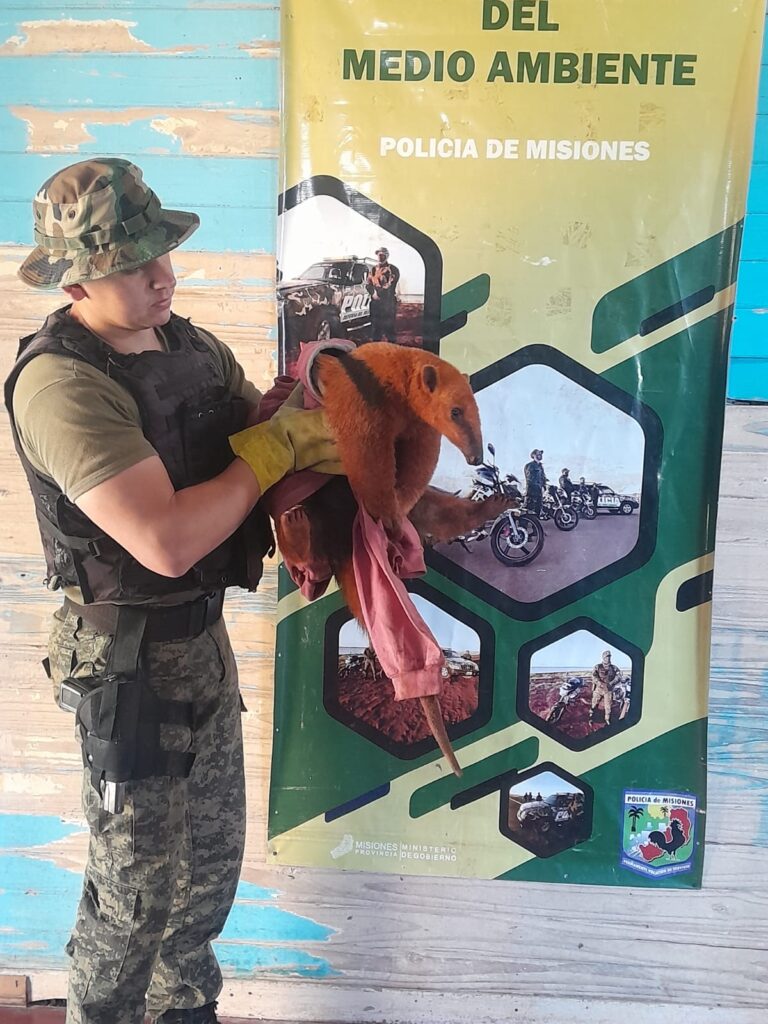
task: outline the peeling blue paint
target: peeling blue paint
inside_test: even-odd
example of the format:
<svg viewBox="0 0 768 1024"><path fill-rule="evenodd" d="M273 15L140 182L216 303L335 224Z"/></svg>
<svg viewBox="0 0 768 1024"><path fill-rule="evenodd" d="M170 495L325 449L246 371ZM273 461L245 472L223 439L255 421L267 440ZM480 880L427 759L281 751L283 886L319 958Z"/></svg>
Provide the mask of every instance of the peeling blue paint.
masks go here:
<svg viewBox="0 0 768 1024"><path fill-rule="evenodd" d="M62 867L50 860L39 859L45 846L83 829L81 825L64 822L57 817L29 815L0 815L0 963L7 966L43 962L46 967L66 967L67 961L64 950L74 920L82 883L81 874ZM280 892L242 881L224 931L214 946L225 973L240 975L267 974L327 977L337 974L328 961L303 949L309 943L327 942L335 932L333 928L282 909L276 905ZM38 851L35 857L25 853L31 847Z"/></svg>
<svg viewBox="0 0 768 1024"><path fill-rule="evenodd" d="M62 819L51 816L44 816L13 814L0 814L0 851L5 850L43 846L84 830L84 825L66 822Z"/></svg>
<svg viewBox="0 0 768 1024"><path fill-rule="evenodd" d="M239 47L243 41L268 41L277 39L279 28L279 16L276 10L249 8L218 9L213 17L211 11L187 6L182 21L168 16L166 3L159 9L136 10L133 4L121 14L115 12L116 3L105 4L102 0L92 13L79 9L67 11L65 4L59 4L57 10L44 14L39 3L4 12L0 22L0 43L12 36L26 36L21 24L28 22L63 19L84 22L119 20L131 23L129 30L133 37L158 50L174 50L180 47L193 47L192 53L180 52L179 57L191 56L202 57L215 54L225 48L231 55L249 59L246 51ZM82 2L78 2L77 8L83 8Z"/></svg>

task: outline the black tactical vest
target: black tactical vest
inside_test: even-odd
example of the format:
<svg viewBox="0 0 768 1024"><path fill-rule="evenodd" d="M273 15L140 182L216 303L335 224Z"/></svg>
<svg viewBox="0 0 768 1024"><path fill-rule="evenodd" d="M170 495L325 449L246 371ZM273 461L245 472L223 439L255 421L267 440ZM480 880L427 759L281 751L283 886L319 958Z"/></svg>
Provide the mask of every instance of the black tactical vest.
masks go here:
<svg viewBox="0 0 768 1024"><path fill-rule="evenodd" d="M50 315L39 332L21 340L17 359L5 385L5 400L10 416L15 444L31 488L46 561L48 587L79 586L84 602L143 603L154 598L196 591L220 590L232 584L254 590L262 572L261 558L274 547L268 516L258 507L235 533L181 577L172 579L150 571L95 525L76 505L69 501L54 481L35 471L22 450L13 414L13 391L21 369L36 355L50 353L75 357L101 370L130 392L139 409L144 434L161 459L176 490L198 484L221 473L234 457L228 442L229 435L245 427L247 402L229 391L210 346L189 322L173 314L164 329L169 351L150 351L125 355L118 353L68 315L68 306Z"/></svg>

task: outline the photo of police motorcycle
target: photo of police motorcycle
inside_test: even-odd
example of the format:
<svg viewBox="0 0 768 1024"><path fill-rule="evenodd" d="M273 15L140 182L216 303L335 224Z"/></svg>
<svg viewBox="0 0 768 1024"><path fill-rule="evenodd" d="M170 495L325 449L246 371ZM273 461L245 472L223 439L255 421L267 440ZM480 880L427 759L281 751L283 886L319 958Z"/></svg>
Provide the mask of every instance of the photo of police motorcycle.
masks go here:
<svg viewBox="0 0 768 1024"><path fill-rule="evenodd" d="M491 495L507 495L517 505L475 531L434 548L438 553L491 587L520 602L537 602L626 556L638 543L645 439L639 422L550 366L533 363L520 368L476 393L487 454L483 465L468 467L459 453L444 441L433 485L451 493L480 500Z"/></svg>

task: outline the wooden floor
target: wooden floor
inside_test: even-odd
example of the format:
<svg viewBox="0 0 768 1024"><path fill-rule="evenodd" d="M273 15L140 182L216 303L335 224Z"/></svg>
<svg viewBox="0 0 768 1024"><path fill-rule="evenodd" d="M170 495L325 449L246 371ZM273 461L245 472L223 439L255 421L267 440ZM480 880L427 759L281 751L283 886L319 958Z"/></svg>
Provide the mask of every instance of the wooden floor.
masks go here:
<svg viewBox="0 0 768 1024"><path fill-rule="evenodd" d="M63 1024L65 1017L65 1009L45 1007L10 1008L0 1006L0 1024ZM221 1018L220 1024L248 1024L247 1020L240 1018Z"/></svg>
<svg viewBox="0 0 768 1024"><path fill-rule="evenodd" d="M249 792L249 837L243 879L256 894L242 903L246 929L226 949L237 966L229 967L220 1010L242 1018L343 1024L383 1022L394 1024L482 1024L512 1021L543 1024L766 1024L768 1001L768 687L768 407L732 407L728 410L717 552L710 724L708 840L704 886L702 893L496 883L273 868L265 863L264 842L271 721L275 573L272 567L258 596L233 599L228 616L243 680ZM0 811L80 822L77 757L70 719L53 707L40 667L48 616L57 600L38 585L42 575L29 498L6 433L0 448L0 514L7 531L0 552L0 671L4 680L0 758ZM60 944L45 948L47 913L39 912L20 964L0 960L0 969L31 974L31 999L61 998L66 990ZM64 899L45 890L33 866L54 868L75 879L84 859L84 833L76 829L40 850L24 849L30 872L26 900ZM24 297L10 286L11 315L0 325L1 373L9 366L14 342L52 297ZM232 326L225 336L259 382L270 375L272 345L265 335L261 349ZM196 314L199 292L192 280L185 291L183 276L178 309L216 327L216 319ZM16 923L0 918L0 952Z"/></svg>

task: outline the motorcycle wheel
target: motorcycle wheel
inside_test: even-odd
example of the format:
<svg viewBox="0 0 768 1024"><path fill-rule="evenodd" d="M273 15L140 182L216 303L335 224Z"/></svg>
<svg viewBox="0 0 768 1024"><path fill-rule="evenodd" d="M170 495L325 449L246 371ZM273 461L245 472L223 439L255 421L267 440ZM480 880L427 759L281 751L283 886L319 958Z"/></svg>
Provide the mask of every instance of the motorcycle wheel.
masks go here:
<svg viewBox="0 0 768 1024"><path fill-rule="evenodd" d="M505 565L512 567L522 566L531 563L539 554L544 544L544 532L538 518L522 515L516 519L517 533L516 537L508 517L505 513L495 523L490 534L491 549L495 557Z"/></svg>
<svg viewBox="0 0 768 1024"><path fill-rule="evenodd" d="M560 701L552 709L547 716L545 720L549 723L552 724L559 722L563 715L565 707Z"/></svg>
<svg viewBox="0 0 768 1024"><path fill-rule="evenodd" d="M581 510L579 514L587 520L594 520L597 515L596 509L591 505L584 505Z"/></svg>
<svg viewBox="0 0 768 1024"><path fill-rule="evenodd" d="M579 521L578 513L573 508L558 508L554 514L554 520L556 527L562 531L567 532L575 529Z"/></svg>

